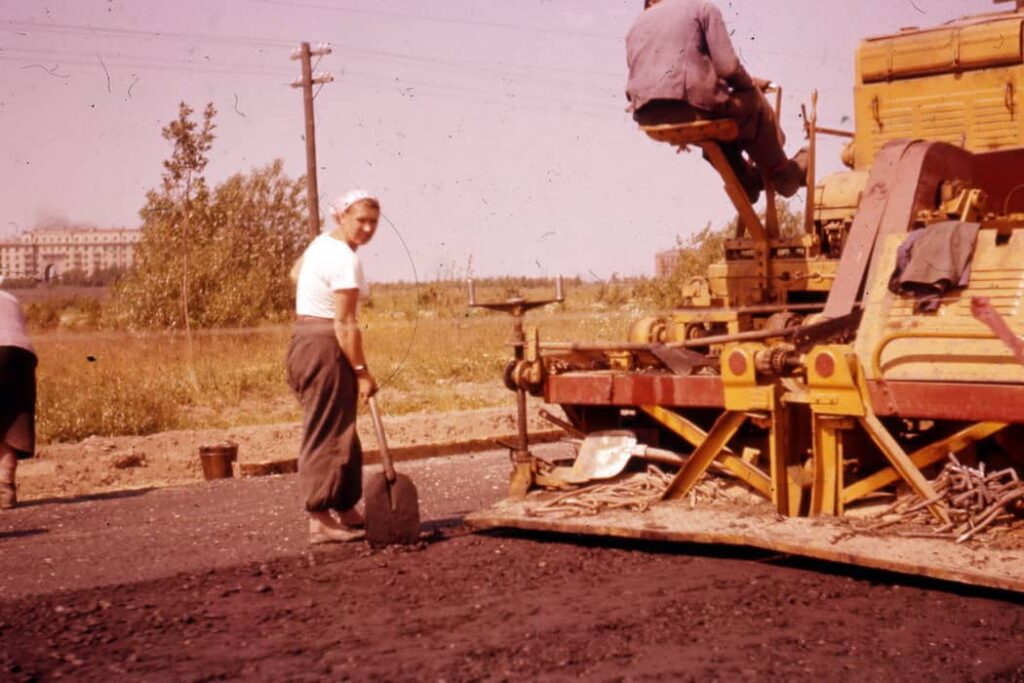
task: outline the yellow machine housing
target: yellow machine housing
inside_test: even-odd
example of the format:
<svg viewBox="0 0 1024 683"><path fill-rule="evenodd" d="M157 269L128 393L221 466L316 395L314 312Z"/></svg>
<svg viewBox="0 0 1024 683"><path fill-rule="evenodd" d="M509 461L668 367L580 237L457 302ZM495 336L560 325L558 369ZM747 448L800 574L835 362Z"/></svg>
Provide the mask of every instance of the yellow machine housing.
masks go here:
<svg viewBox="0 0 1024 683"><path fill-rule="evenodd" d="M718 147L736 138L736 124L723 119L643 129L653 139L679 146L698 145L719 172L739 216L737 234L726 242L724 259L684 285L680 308L633 322L625 343L541 342L539 334L519 345L509 387L518 391L522 416L528 391L562 407L574 436L612 429L632 430L645 445L678 452L678 469L649 518L617 512L578 522L540 520L523 500L539 480L537 462L517 456L510 499L492 512L476 515L471 524L684 541L738 543L1024 592L1024 543L998 561L966 555L962 545L897 542L885 550L838 535L814 541L808 527L780 518L841 516L869 500L891 496L897 486L915 493L940 530L960 524L929 478L950 453L1024 478L1024 129L1018 94L1024 74L1024 9L963 18L935 28L909 30L865 40L857 52L854 134L818 127L815 101L806 119L811 163L806 215L797 234L781 234L769 183L765 215L756 214ZM898 251L910 232L949 222L979 224L966 287L941 292L934 309L923 313L912 298L888 289ZM691 514L678 505L715 466L762 498L766 522L746 533L748 515L726 519L709 510ZM853 169L814 181L814 148L817 134L838 134L852 138L844 156Z"/></svg>
<svg viewBox="0 0 1024 683"><path fill-rule="evenodd" d="M907 29L899 34L868 39L861 44L856 58L854 169L863 170L871 166L879 149L887 142L900 139L923 139L946 142L973 151L988 151L1020 147L1024 142L1024 115L1021 89L1024 85L1024 18L1018 13L1001 13L963 19L931 29Z"/></svg>

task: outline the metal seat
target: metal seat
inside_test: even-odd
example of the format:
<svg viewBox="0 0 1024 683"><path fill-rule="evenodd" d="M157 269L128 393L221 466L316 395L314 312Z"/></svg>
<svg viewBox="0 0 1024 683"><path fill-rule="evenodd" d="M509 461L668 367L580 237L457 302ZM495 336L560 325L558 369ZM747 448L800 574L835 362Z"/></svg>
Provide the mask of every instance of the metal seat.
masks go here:
<svg viewBox="0 0 1024 683"><path fill-rule="evenodd" d="M680 146L710 142L730 142L736 140L738 136L738 126L735 120L727 118L719 119L702 119L688 123L672 124L662 124L641 126L641 130L654 140Z"/></svg>
<svg viewBox="0 0 1024 683"><path fill-rule="evenodd" d="M736 141L738 134L738 126L735 120L727 118L699 119L688 123L641 125L640 129L655 141L669 143L681 148L691 145L700 147L709 161L723 178L726 192L739 213L742 227L760 246L762 267L760 273L762 278L767 277L768 238L778 237L777 219L774 204L774 193L769 180L765 178L765 186L768 205L766 209L767 225L758 216L739 181L721 149L721 143Z"/></svg>

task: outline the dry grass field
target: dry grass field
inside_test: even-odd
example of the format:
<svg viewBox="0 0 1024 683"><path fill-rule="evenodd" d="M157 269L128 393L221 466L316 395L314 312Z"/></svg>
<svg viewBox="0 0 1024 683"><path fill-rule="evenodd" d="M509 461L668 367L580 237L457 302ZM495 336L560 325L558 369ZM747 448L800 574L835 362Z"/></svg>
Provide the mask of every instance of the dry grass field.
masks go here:
<svg viewBox="0 0 1024 683"><path fill-rule="evenodd" d="M191 352L185 333L53 329L33 334L39 357L38 437L41 443L74 441L93 435L147 434L172 429L202 429L298 420L298 408L284 381L283 358L291 332L288 323L248 329L194 331ZM361 315L370 365L384 387L382 397L390 413L460 410L504 405L511 398L501 384L501 372L511 353L509 316L465 308L464 292L458 286L421 285L418 294L411 286L387 285L376 288L374 298ZM606 286L591 285L576 292L567 304L550 306L527 314L528 325L537 325L545 339L611 340L624 338L629 319L638 315L619 292L610 297ZM480 300L502 298L508 293L498 285L478 292ZM522 292L528 297L542 296L543 290Z"/></svg>

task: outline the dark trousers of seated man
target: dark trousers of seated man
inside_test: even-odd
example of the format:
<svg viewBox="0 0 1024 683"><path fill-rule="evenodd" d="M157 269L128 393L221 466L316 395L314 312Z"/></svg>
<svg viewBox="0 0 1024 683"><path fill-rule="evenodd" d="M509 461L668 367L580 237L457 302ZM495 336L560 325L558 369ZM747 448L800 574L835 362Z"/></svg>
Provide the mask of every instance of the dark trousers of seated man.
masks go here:
<svg viewBox="0 0 1024 683"><path fill-rule="evenodd" d="M762 187L759 169L763 169L783 195L789 196L797 190L792 186L790 163L783 150L784 136L776 121L774 111L758 89L734 91L723 105L714 111L700 110L681 100L652 100L634 112L634 119L641 126L686 123L704 119L730 118L737 122L738 136L735 141L719 143L725 157L752 201L756 200ZM757 168L752 168L741 153L745 151Z"/></svg>

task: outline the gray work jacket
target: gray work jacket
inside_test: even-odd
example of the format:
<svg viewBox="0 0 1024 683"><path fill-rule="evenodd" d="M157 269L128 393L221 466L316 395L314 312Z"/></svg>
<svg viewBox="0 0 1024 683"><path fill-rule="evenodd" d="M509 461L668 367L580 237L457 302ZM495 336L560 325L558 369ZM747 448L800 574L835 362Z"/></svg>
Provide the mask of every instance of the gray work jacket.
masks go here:
<svg viewBox="0 0 1024 683"><path fill-rule="evenodd" d="M634 111L650 101L657 99L682 100L699 109L715 112L728 98L730 90L754 88L753 82L736 55L719 9L709 0L662 0L640 15L627 35L626 44L629 75L626 92Z"/></svg>

